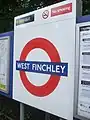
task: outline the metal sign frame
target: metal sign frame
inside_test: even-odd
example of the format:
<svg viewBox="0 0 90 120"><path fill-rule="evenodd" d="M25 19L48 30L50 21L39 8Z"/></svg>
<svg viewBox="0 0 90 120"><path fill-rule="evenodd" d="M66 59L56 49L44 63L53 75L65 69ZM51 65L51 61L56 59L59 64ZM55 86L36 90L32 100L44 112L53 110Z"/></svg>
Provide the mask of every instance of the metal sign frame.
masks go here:
<svg viewBox="0 0 90 120"><path fill-rule="evenodd" d="M6 96L6 97L10 97L11 99L12 95L12 91L13 77L13 50L14 36L14 32L12 31L10 32L8 32L0 34L0 38L9 37L10 41L9 45L10 43L9 48L9 73L8 71L9 75L9 82L8 87L9 85L7 93L6 91L0 91L0 94Z"/></svg>
<svg viewBox="0 0 90 120"><path fill-rule="evenodd" d="M90 15L86 16L77 17L76 33L76 48L75 52L76 50L75 57L76 61L75 62L75 85L74 89L75 87L74 100L74 117L82 120L90 120L87 118L83 117L79 115L78 115L77 111L78 105L78 97L79 83L79 75L80 69L79 71L80 61L80 27L82 27L90 25Z"/></svg>

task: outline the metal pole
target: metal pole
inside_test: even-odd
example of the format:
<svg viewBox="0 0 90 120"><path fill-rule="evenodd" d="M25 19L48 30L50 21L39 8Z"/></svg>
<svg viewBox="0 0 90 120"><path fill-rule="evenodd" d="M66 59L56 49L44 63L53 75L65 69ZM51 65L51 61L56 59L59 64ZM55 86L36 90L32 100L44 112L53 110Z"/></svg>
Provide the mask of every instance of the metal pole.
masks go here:
<svg viewBox="0 0 90 120"><path fill-rule="evenodd" d="M24 120L24 104L22 103L20 103L20 120Z"/></svg>
<svg viewBox="0 0 90 120"><path fill-rule="evenodd" d="M45 115L45 120L50 120L50 114L46 112Z"/></svg>
<svg viewBox="0 0 90 120"><path fill-rule="evenodd" d="M63 120L61 117L59 120Z"/></svg>

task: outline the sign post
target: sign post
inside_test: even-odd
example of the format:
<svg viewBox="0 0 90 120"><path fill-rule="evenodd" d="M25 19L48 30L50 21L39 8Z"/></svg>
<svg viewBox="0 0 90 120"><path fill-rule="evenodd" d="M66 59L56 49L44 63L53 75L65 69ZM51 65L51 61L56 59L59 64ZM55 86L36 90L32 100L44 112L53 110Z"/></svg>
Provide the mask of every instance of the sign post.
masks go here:
<svg viewBox="0 0 90 120"><path fill-rule="evenodd" d="M24 120L24 104L22 103L20 103L20 120Z"/></svg>

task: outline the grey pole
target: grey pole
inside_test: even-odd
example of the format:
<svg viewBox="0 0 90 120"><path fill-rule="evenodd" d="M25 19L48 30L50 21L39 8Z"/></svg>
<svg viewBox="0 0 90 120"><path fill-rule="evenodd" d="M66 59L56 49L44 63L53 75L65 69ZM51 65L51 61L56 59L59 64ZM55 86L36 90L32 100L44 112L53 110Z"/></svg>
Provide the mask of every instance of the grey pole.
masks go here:
<svg viewBox="0 0 90 120"><path fill-rule="evenodd" d="M46 112L45 115L45 120L50 120L50 114Z"/></svg>
<svg viewBox="0 0 90 120"><path fill-rule="evenodd" d="M61 117L59 120L63 120Z"/></svg>
<svg viewBox="0 0 90 120"><path fill-rule="evenodd" d="M20 120L24 120L24 104L22 103L20 103Z"/></svg>

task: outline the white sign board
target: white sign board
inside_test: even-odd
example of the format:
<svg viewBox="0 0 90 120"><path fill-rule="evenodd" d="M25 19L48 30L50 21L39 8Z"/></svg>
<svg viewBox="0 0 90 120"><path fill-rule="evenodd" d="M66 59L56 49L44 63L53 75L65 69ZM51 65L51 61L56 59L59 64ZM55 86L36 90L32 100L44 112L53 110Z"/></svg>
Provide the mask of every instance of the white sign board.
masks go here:
<svg viewBox="0 0 90 120"><path fill-rule="evenodd" d="M79 84L78 99L78 111L77 109L78 113L77 111L78 115L79 115L86 118L90 119L90 22L85 22L87 23L81 23L77 25L79 45L79 52L80 56L79 63Z"/></svg>
<svg viewBox="0 0 90 120"><path fill-rule="evenodd" d="M17 100L24 103L42 110L53 114L58 116L69 120L73 120L73 107L74 85L74 63L75 41L75 35L76 13L76 2L75 0L71 0L69 1L65 1L33 12L29 13L16 17L15 16L14 27L14 58L13 79L13 99Z"/></svg>

